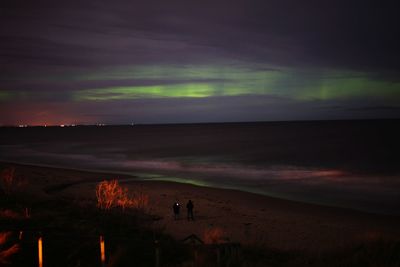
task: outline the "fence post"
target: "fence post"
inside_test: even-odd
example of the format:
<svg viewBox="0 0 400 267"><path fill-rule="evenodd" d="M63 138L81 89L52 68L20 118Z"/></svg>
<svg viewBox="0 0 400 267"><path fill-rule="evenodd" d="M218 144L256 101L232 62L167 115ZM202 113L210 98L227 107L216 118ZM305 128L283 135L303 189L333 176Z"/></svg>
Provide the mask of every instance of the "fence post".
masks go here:
<svg viewBox="0 0 400 267"><path fill-rule="evenodd" d="M39 267L43 267L43 253L42 242L42 238L43 237L39 236L38 241L38 265Z"/></svg>
<svg viewBox="0 0 400 267"><path fill-rule="evenodd" d="M221 265L221 258L219 245L217 245L217 266L220 267Z"/></svg>
<svg viewBox="0 0 400 267"><path fill-rule="evenodd" d="M160 252L159 241L157 240L154 241L155 245L155 267L159 267L160 265Z"/></svg>
<svg viewBox="0 0 400 267"><path fill-rule="evenodd" d="M105 256L105 249L104 238L101 234L100 236L100 250L101 262L101 266L103 267L107 266L105 264L106 257Z"/></svg>

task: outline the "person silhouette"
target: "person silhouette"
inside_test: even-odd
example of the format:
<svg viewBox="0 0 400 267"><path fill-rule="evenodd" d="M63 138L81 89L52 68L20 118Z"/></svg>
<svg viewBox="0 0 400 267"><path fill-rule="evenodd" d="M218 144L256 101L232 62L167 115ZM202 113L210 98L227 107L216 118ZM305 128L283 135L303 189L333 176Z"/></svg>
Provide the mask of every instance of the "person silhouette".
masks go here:
<svg viewBox="0 0 400 267"><path fill-rule="evenodd" d="M194 220L193 211L194 206L192 201L190 200L189 200L186 206L187 210L187 218L188 220L192 220L192 221Z"/></svg>
<svg viewBox="0 0 400 267"><path fill-rule="evenodd" d="M173 209L174 217L175 220L179 219L180 207L179 203L177 202L176 201L173 205Z"/></svg>

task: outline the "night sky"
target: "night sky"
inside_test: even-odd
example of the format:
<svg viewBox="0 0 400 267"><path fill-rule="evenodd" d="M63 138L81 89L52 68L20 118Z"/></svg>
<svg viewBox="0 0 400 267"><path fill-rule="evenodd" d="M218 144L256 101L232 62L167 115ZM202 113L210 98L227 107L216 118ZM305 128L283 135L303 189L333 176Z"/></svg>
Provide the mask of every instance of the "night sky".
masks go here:
<svg viewBox="0 0 400 267"><path fill-rule="evenodd" d="M385 1L287 1L283 0L243 1L170 1L104 1L96 0L74 1L32 1L2 0L0 6L0 125L82 124L103 123L109 124L255 121L340 119L400 118L400 26L399 6Z"/></svg>

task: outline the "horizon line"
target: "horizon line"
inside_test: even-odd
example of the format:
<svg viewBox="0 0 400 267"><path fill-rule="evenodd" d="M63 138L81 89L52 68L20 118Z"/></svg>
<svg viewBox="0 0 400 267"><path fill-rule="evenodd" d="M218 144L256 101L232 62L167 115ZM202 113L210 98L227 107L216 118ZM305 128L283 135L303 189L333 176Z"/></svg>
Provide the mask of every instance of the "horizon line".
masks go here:
<svg viewBox="0 0 400 267"><path fill-rule="evenodd" d="M399 118L368 118L346 119L310 119L288 120L267 120L245 121L225 121L215 122L211 121L197 122L176 122L154 123L115 123L82 123L60 124L49 124L35 125L23 124L9 125L11 124L1 125L0 123L0 128L28 128L39 127L44 128L57 127L62 128L85 127L105 127L109 126L113 127L120 126L151 126L174 125L188 125L211 124L240 124L263 123L285 123L308 122L339 122L362 121L395 121L400 120L400 116Z"/></svg>

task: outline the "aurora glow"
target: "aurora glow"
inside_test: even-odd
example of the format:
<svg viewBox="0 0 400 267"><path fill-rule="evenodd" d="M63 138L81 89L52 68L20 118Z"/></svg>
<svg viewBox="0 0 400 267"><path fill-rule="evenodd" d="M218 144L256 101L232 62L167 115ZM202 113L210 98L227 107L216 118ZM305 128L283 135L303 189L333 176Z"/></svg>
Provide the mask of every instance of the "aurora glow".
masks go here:
<svg viewBox="0 0 400 267"><path fill-rule="evenodd" d="M172 74L171 75L188 83L166 85L150 86L114 87L110 87L98 89L87 89L76 93L76 100L101 100L126 99L148 97L172 98L189 97L233 96L240 95L269 95L291 97L295 99L310 100L325 100L356 97L377 97L389 100L395 98L400 101L400 82L390 82L370 79L366 74L351 74L329 77L333 73L328 73L327 77L313 77L313 73L305 74L309 76L304 78L304 73L273 71L261 72L263 71L246 72L238 70L219 72L222 81L212 83L206 82L190 83L190 79L196 78L217 79L216 70L208 72L202 73L195 70L189 70L189 74L186 76L180 73ZM163 75L157 76L147 77L155 80L160 79L166 79Z"/></svg>
<svg viewBox="0 0 400 267"><path fill-rule="evenodd" d="M133 1L121 1L117 3L77 2L60 2L60 6L53 6L45 0L32 5L12 3L5 7L1 16L0 93L0 124L14 124L129 123L133 121L142 123L322 119L400 118L400 93L398 41L393 39L397 32L398 19L393 7L385 7L378 11L367 1L364 6L333 4L331 14L324 13L325 5L316 3L307 7L292 1L283 6L276 1L264 2L255 1L207 3L141 3ZM366 12L377 12L373 18L362 13L360 9Z"/></svg>

